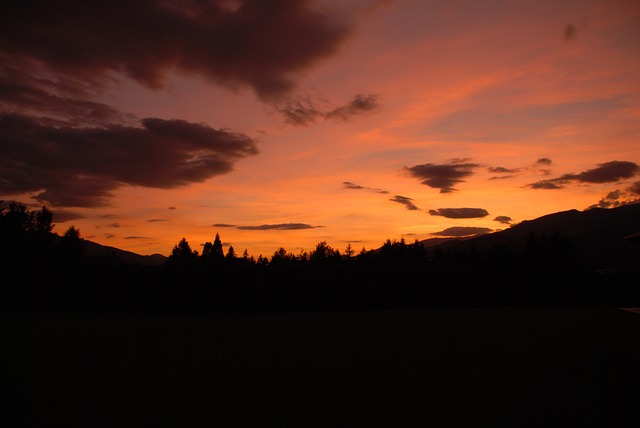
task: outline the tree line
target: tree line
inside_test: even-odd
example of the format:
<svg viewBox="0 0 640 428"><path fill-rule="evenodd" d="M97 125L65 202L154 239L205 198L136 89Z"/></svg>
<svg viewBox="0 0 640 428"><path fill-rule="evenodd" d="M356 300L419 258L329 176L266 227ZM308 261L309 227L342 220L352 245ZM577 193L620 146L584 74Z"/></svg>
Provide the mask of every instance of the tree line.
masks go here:
<svg viewBox="0 0 640 428"><path fill-rule="evenodd" d="M15 302L18 307L78 310L245 311L296 311L368 309L395 309L462 306L529 305L617 304L638 297L637 287L629 285L635 271L617 277L615 282L594 272L569 238L559 235L530 235L521 251L497 244L483 251L474 247L460 248L425 247L422 243L387 239L378 249L355 251L349 243L342 252L322 240L309 252L292 253L281 247L269 257L248 255L247 249L239 256L232 245L225 252L219 234L210 242L205 242L199 254L183 237L173 248L165 263L158 266L127 264L115 257L88 257L84 251L84 242L78 229L72 226L60 237L52 233L53 213L45 207L37 211L29 211L23 205L13 202L0 211L0 232L3 240L1 259L6 265L5 273L14 272L20 280L5 284L3 292L8 302Z"/></svg>

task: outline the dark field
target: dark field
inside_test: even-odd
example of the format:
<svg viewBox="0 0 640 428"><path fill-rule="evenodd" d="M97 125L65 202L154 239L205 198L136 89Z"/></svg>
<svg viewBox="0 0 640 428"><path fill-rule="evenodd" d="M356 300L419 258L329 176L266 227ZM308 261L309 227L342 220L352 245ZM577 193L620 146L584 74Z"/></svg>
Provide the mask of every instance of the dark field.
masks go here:
<svg viewBox="0 0 640 428"><path fill-rule="evenodd" d="M165 314L43 313L11 315L9 324L19 328L24 339L17 357L26 370L18 372L27 388L27 409L20 412L22 426L198 427L203 426L295 427L520 426L637 426L640 407L640 315L612 308L488 308L410 311L244 314Z"/></svg>

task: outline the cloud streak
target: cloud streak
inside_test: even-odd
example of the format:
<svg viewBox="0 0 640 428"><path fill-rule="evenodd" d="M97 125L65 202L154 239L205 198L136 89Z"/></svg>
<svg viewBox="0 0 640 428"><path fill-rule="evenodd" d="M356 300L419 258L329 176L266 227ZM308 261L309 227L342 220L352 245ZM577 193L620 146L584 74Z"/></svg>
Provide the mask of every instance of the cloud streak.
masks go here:
<svg viewBox="0 0 640 428"><path fill-rule="evenodd" d="M436 210L429 210L429 214L436 216L442 216L446 218L453 218L457 219L470 218L482 218L489 215L488 211L484 209L480 208L440 208Z"/></svg>
<svg viewBox="0 0 640 428"><path fill-rule="evenodd" d="M346 181L342 183L343 185L343 189L352 190L365 190L370 191L376 193L385 194L389 194L389 191L383 189L370 187L359 185L355 183L347 181Z"/></svg>
<svg viewBox="0 0 640 428"><path fill-rule="evenodd" d="M325 226L315 226L303 223L281 223L279 224L268 224L256 225L236 226L236 229L243 230L253 230L257 231L274 230L282 231L293 230L299 230L320 228Z"/></svg>

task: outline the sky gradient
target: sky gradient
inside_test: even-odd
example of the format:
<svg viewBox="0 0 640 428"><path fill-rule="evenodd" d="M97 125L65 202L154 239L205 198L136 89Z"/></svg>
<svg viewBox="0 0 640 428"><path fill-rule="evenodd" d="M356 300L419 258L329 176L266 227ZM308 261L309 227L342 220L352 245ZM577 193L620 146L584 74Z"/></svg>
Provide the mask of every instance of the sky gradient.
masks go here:
<svg viewBox="0 0 640 428"><path fill-rule="evenodd" d="M341 251L349 242L355 248L378 248L386 238L409 240L490 232L557 211L640 202L640 4L637 0L515 1L252 1L131 1L23 1L0 5L0 198L53 209L58 234L74 224L84 238L143 254L166 254L184 236L195 250L218 234L239 253L270 256L280 246L294 253L311 250L321 240Z"/></svg>

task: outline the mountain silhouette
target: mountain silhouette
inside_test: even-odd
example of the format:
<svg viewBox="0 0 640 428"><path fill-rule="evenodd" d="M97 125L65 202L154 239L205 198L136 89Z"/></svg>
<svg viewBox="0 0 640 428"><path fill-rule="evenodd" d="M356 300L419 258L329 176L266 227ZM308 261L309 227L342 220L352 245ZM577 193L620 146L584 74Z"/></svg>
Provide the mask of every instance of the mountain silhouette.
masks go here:
<svg viewBox="0 0 640 428"><path fill-rule="evenodd" d="M128 264L138 264L152 266L161 265L166 261L167 257L160 254L142 255L129 251L110 246L105 246L89 240L84 240L86 255L90 257L115 257Z"/></svg>
<svg viewBox="0 0 640 428"><path fill-rule="evenodd" d="M159 266L166 262L167 257L161 254L142 255L131 251L121 249L116 247L104 245L98 243L84 238L82 238L83 247L85 256L95 260L106 259L111 259L128 264L136 264L148 266ZM55 233L51 233L54 243L57 244L60 242L61 236Z"/></svg>
<svg viewBox="0 0 640 428"><path fill-rule="evenodd" d="M466 239L452 239L448 241L442 241L437 245L442 248L451 248L461 250L474 248L482 252L496 246L503 246L513 251L519 252L525 249L528 240L533 236L560 236L568 239L589 263L605 268L614 268L622 264L637 263L640 255L640 247L637 243L640 230L640 204L631 204L609 209L597 208L580 211L575 209L546 215L532 220L528 220L501 231Z"/></svg>
<svg viewBox="0 0 640 428"><path fill-rule="evenodd" d="M558 235L568 238L588 261L606 267L613 267L621 263L630 263L638 260L640 248L637 244L640 239L640 204L631 204L609 209L595 208L582 211L576 209L548 214L532 220L525 220L505 230L473 237L455 238L429 238L419 242L426 248L439 247L443 249L454 249L463 250L474 249L484 251L499 245L516 252L523 251L530 236L550 236ZM162 254L143 255L111 246L107 246L85 239L87 255L93 257L116 257L126 263L154 266L163 264L168 258Z"/></svg>

